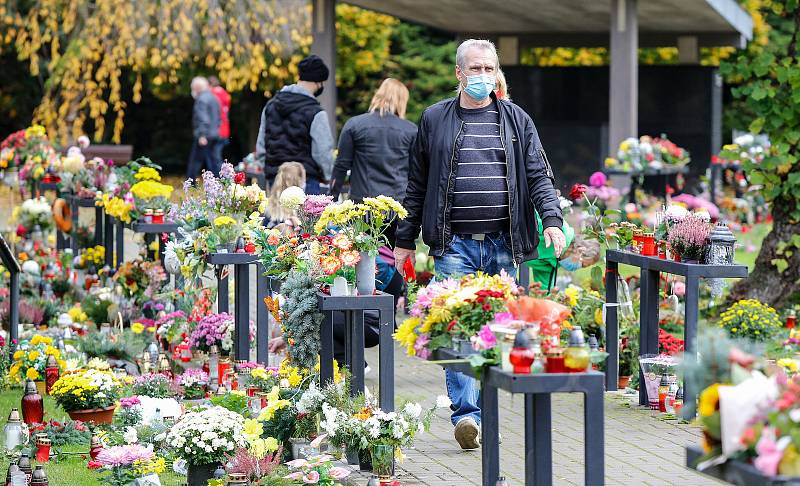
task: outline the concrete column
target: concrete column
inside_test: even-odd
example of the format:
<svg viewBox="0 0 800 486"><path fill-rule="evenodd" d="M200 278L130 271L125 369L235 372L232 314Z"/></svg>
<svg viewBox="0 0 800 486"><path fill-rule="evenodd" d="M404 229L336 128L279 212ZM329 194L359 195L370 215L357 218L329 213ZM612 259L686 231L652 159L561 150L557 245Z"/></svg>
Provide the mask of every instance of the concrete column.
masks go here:
<svg viewBox="0 0 800 486"><path fill-rule="evenodd" d="M519 65L520 60L519 43L519 38L516 36L500 36L498 39L498 45L500 65L503 66L514 66Z"/></svg>
<svg viewBox="0 0 800 486"><path fill-rule="evenodd" d="M636 7L637 0L611 0L610 57L609 140L609 151L611 155L615 156L619 143L627 137L639 137L638 130L638 26Z"/></svg>
<svg viewBox="0 0 800 486"><path fill-rule="evenodd" d="M336 0L312 0L312 23L313 39L311 52L321 57L330 70L330 76L325 85L324 93L318 99L327 113L330 121L331 128L334 138L336 138L336 105L337 101L336 76L336 43L335 12Z"/></svg>
<svg viewBox="0 0 800 486"><path fill-rule="evenodd" d="M699 55L698 38L695 36L679 36L677 40L678 50L678 62L681 64L690 64L695 65L700 63Z"/></svg>

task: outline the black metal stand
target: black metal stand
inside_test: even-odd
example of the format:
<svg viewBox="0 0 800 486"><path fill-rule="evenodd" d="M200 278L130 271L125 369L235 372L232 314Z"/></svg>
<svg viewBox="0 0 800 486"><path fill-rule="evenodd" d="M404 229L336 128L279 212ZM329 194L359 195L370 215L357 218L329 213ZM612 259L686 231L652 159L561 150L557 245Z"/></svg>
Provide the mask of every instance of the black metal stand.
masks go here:
<svg viewBox="0 0 800 486"><path fill-rule="evenodd" d="M70 206L72 214L72 222L73 232L76 232L79 227L79 212L80 208L95 208L95 225L94 238L95 244L99 245L103 243L103 208L95 205L95 198L79 198L73 195L64 194L63 198L67 201ZM73 254L77 256L82 248L79 247L78 240L75 236L69 236L70 244Z"/></svg>
<svg viewBox="0 0 800 486"><path fill-rule="evenodd" d="M669 182L669 177L678 174L685 174L690 171L688 165L678 166L666 165L659 169L646 168L643 172L629 172L613 169L607 169L602 172L608 175L625 175L631 177L631 184L629 192L629 202L636 203L636 190L640 185L639 177L643 180L646 178L657 178L659 182L657 186L657 190L655 194L663 200L666 196L666 187Z"/></svg>
<svg viewBox="0 0 800 486"><path fill-rule="evenodd" d="M697 331L699 292L699 278L745 278L748 274L747 266L740 265L714 265L692 264L661 259L620 250L606 250L606 303L618 303L616 283L619 263L640 267L640 355L651 354L658 354L659 290L660 272L684 276L686 280L685 303L685 350L686 354L695 352L695 342ZM605 327L606 331L606 349L608 353L606 373L606 390L617 390L619 355L618 345L619 337L617 307L607 306ZM692 389L690 384L684 383L684 394L686 403L694 403L697 391ZM647 405L647 400L645 387L640 385L640 405ZM644 383L640 370L640 383Z"/></svg>
<svg viewBox="0 0 800 486"><path fill-rule="evenodd" d="M114 255L114 218L104 212L104 208L101 208L101 212L103 221L104 232L103 233L103 244L105 252L105 265L111 268L118 268L119 263L115 262ZM121 259L117 260L121 262Z"/></svg>
<svg viewBox="0 0 800 486"><path fill-rule="evenodd" d="M486 367L481 378L481 422L482 486L495 486L500 473L499 424L498 390L524 394L525 420L525 486L550 486L552 482L552 424L551 393L582 393L584 397L584 456L585 484L591 486L604 485L604 437L603 374L594 371L583 373L564 373L516 374L504 371L498 366ZM465 357L451 350L439 349L436 353L436 360L451 360ZM474 377L471 367L465 363L443 365Z"/></svg>
<svg viewBox="0 0 800 486"><path fill-rule="evenodd" d="M220 267L230 265L234 266L234 308L235 330L235 360L250 360L250 340L249 331L250 309L250 266L256 266L256 284L257 362L268 364L268 343L270 334L269 317L269 310L260 301L269 293L272 286L269 278L264 275L264 268L255 254L241 253L216 253L208 255L206 262ZM227 277L218 279L218 312L228 312L229 307L228 298L228 280Z"/></svg>
<svg viewBox="0 0 800 486"><path fill-rule="evenodd" d="M8 271L10 275L9 284L9 331L8 336L9 350L12 355L18 341L19 319L20 288L19 275L21 271L21 267L16 257L8 245L5 239L0 234L0 260ZM9 356L2 359L12 358Z"/></svg>
<svg viewBox="0 0 800 486"><path fill-rule="evenodd" d="M320 381L323 385L333 379L334 342L333 335L333 312L340 311L345 313L346 330L345 351L345 361L351 372L351 395L355 395L364 391L364 310L374 310L379 312L379 407L385 411L394 411L394 346L392 336L395 321L394 304L394 296L378 291L375 295L353 296L331 296L319 291L318 296L319 310L323 313L324 317L320 333L321 337L320 364Z"/></svg>

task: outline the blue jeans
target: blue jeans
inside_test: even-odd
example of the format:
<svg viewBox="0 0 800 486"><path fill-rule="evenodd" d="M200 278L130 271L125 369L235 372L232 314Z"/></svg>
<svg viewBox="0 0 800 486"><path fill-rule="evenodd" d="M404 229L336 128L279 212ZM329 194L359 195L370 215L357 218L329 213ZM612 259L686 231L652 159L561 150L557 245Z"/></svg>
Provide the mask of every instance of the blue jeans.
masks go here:
<svg viewBox="0 0 800 486"><path fill-rule="evenodd" d="M457 277L481 271L490 274L498 274L504 269L509 275L516 276L516 270L510 247L510 237L508 233L489 233L482 241L465 238L457 234L453 236L453 240L444 255L440 257L434 257L436 278ZM448 396L452 402L454 411L450 418L454 426L462 418L471 417L479 424L481 419L480 400L480 393L474 379L462 373L446 369L446 384Z"/></svg>
<svg viewBox="0 0 800 486"><path fill-rule="evenodd" d="M317 195L321 193L320 183L319 179L311 177L306 177L305 193L308 195Z"/></svg>

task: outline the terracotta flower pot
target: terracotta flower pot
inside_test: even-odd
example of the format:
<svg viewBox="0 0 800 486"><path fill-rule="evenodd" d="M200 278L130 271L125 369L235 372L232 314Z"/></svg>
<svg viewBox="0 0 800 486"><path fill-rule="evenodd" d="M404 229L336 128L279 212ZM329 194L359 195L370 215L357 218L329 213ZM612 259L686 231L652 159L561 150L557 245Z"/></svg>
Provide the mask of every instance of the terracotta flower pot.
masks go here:
<svg viewBox="0 0 800 486"><path fill-rule="evenodd" d="M70 411L67 412L72 420L86 422L93 422L96 424L111 424L113 420L113 416L116 409L116 405L99 409L93 409Z"/></svg>
<svg viewBox="0 0 800 486"><path fill-rule="evenodd" d="M619 376L618 379L618 390L622 390L626 389L628 385L631 378L631 376Z"/></svg>

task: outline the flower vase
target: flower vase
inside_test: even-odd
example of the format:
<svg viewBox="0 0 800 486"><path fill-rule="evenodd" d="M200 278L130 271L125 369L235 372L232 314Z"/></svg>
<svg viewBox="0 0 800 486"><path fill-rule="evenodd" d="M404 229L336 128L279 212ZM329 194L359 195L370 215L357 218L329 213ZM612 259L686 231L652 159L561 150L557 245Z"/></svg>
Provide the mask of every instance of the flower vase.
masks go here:
<svg viewBox="0 0 800 486"><path fill-rule="evenodd" d="M360 259L356 266L356 285L359 295L373 295L375 288L375 255L373 255L368 252L360 252Z"/></svg>
<svg viewBox="0 0 800 486"><path fill-rule="evenodd" d="M187 482L188 486L207 486L209 480L214 478L213 477L215 470L219 467L219 463L213 463L209 464L189 464L187 470Z"/></svg>
<svg viewBox="0 0 800 486"><path fill-rule="evenodd" d="M359 451L359 470L364 471L372 471L373 469L372 462L372 458L370 450L366 449Z"/></svg>
<svg viewBox="0 0 800 486"><path fill-rule="evenodd" d="M359 465L360 462L359 451L356 447L347 447L345 453L348 466L349 465Z"/></svg>
<svg viewBox="0 0 800 486"><path fill-rule="evenodd" d="M371 449L372 465L372 470L374 474L378 476L381 481L388 481L394 476L395 470L395 447L388 445L372 445Z"/></svg>

